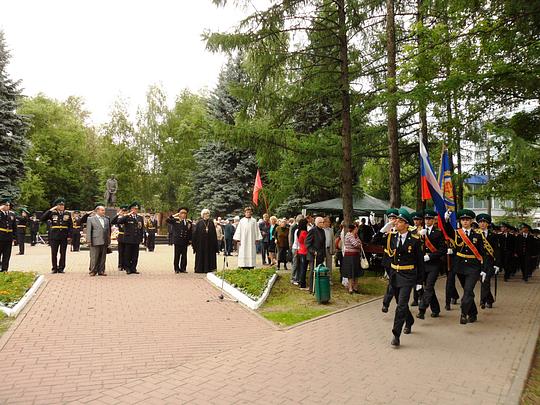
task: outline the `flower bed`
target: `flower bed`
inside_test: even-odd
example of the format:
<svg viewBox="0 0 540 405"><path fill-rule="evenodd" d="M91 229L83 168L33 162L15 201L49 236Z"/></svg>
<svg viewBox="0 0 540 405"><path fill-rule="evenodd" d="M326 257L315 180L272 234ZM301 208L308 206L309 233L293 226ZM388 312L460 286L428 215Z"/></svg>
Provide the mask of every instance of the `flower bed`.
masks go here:
<svg viewBox="0 0 540 405"><path fill-rule="evenodd" d="M35 293L44 280L44 276L39 276L32 272L5 272L0 274L0 311L9 316L16 316Z"/></svg>

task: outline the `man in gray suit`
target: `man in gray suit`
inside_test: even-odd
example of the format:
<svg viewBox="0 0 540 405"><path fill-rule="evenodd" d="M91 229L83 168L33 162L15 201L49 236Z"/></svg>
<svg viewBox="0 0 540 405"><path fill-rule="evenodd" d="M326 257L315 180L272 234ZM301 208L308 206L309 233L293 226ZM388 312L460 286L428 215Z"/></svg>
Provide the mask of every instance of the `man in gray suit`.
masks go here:
<svg viewBox="0 0 540 405"><path fill-rule="evenodd" d="M90 275L93 276L97 275L102 276L106 276L105 271L105 266L107 251L110 244L111 228L109 218L105 216L105 207L102 205L97 205L94 211L94 215L89 217L87 221L87 239L90 249Z"/></svg>

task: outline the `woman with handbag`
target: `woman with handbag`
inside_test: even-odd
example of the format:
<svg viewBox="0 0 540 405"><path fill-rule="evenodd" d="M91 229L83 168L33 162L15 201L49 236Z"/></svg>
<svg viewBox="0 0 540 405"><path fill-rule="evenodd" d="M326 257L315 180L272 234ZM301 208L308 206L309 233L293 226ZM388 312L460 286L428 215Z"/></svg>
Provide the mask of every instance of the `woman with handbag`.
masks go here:
<svg viewBox="0 0 540 405"><path fill-rule="evenodd" d="M360 264L362 248L362 243L358 235L358 228L355 224L348 225L348 232L345 234L343 242L343 260L341 268L341 276L348 279L348 290L350 294L356 293L359 294L357 282L357 278L363 275L363 271Z"/></svg>

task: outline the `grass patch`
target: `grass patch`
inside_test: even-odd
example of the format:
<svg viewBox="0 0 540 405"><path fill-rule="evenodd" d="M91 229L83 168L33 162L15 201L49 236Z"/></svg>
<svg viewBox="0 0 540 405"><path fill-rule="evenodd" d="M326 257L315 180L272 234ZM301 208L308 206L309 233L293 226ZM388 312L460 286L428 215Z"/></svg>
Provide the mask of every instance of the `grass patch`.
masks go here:
<svg viewBox="0 0 540 405"><path fill-rule="evenodd" d="M540 403L540 335L537 341L537 343L535 352L529 375L521 398L520 405L538 404Z"/></svg>
<svg viewBox="0 0 540 405"><path fill-rule="evenodd" d="M12 308L24 295L33 284L36 278L36 274L29 272L20 272L15 271L11 272L6 272L0 273L0 305Z"/></svg>
<svg viewBox="0 0 540 405"><path fill-rule="evenodd" d="M316 301L315 296L306 291L302 291L296 286L290 283L291 272L279 271L279 276L267 300L259 310L260 314L266 318L282 326L289 326L310 319L383 295L386 289L387 282L373 273L368 271L365 276L359 279L359 289L361 294L350 294L341 284L339 270L334 269L332 273L331 299L328 304L320 305Z"/></svg>
<svg viewBox="0 0 540 405"><path fill-rule="evenodd" d="M258 268L253 270L242 269L228 270L224 272L216 272L217 276L221 279L223 274L225 274L225 281L232 285L256 301L263 293L270 279L276 272L275 268Z"/></svg>
<svg viewBox="0 0 540 405"><path fill-rule="evenodd" d="M1 311L0 312L0 338L4 332L6 332L13 320L12 318L8 317Z"/></svg>

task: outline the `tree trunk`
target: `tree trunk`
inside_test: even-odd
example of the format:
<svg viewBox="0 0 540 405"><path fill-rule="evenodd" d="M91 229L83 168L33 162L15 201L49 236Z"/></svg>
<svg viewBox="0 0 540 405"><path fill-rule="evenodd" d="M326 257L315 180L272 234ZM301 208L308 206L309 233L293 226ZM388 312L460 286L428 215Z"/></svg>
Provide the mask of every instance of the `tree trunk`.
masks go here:
<svg viewBox="0 0 540 405"><path fill-rule="evenodd" d="M397 107L397 102L396 95L397 91L396 76L396 51L395 28L394 0L387 0L386 34L387 42L387 89L388 101L387 112L390 166L390 207L401 207L400 175L400 167L398 137Z"/></svg>
<svg viewBox="0 0 540 405"><path fill-rule="evenodd" d="M352 197L353 185L352 156L351 123L351 111L349 72L348 43L345 6L345 0L337 0L338 12L339 34L340 70L341 113L341 121L342 151L343 155L342 168L342 189L343 211L343 220L345 225L351 224L353 215L353 195Z"/></svg>
<svg viewBox="0 0 540 405"><path fill-rule="evenodd" d="M425 147L428 148L428 134L427 111L427 103L424 98L420 98L419 103L420 136ZM422 200L421 187L421 182L420 178L421 174L419 169L419 173L417 183L417 210L420 211L426 209L426 202ZM417 0L417 13L416 17L417 25L422 26L423 22L422 6L423 0ZM423 88L425 83L425 79L421 71L417 70L418 87ZM419 55L422 55L423 47L422 39L420 33L417 36L417 44ZM419 63L421 66L422 57L420 57Z"/></svg>

